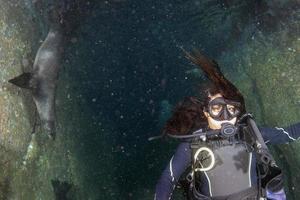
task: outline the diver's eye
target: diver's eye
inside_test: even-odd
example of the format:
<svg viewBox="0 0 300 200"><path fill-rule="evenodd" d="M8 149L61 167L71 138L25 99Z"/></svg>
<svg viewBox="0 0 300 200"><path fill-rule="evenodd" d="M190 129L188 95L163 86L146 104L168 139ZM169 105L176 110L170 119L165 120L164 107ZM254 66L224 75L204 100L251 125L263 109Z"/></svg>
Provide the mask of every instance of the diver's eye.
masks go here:
<svg viewBox="0 0 300 200"><path fill-rule="evenodd" d="M222 105L216 104L217 105L213 105L212 104L211 109L212 114L216 116L217 115L221 112L222 108Z"/></svg>
<svg viewBox="0 0 300 200"><path fill-rule="evenodd" d="M227 107L228 112L232 115L235 115L237 112L237 110L235 106L228 104Z"/></svg>

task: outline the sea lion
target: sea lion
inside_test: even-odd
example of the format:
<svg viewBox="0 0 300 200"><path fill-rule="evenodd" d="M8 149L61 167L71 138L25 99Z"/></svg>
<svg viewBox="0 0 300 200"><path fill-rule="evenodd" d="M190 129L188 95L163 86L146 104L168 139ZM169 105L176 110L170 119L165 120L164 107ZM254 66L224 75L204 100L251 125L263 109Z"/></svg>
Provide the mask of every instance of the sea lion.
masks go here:
<svg viewBox="0 0 300 200"><path fill-rule="evenodd" d="M55 94L56 90L61 58L62 54L62 48L63 36L62 32L58 29L50 29L47 36L45 40L40 47L37 52L33 66L33 71L24 73L8 81L11 83L22 88L31 89L34 102L37 108L38 113L42 123L49 136L53 139L55 139L55 98Z"/></svg>

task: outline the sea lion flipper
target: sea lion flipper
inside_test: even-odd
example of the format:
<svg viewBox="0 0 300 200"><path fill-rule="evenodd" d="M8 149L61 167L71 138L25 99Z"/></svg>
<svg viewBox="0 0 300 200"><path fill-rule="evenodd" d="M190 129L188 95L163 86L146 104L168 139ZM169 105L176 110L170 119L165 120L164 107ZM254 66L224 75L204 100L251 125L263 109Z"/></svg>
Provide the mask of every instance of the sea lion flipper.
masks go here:
<svg viewBox="0 0 300 200"><path fill-rule="evenodd" d="M21 88L29 89L33 89L32 88L31 82L33 74L28 72L26 72L14 78L9 80L8 82L9 82Z"/></svg>
<svg viewBox="0 0 300 200"><path fill-rule="evenodd" d="M51 180L51 182L55 196L55 199L70 199L68 198L67 198L69 191L72 189L73 185L73 184L66 181L61 181L57 179L53 180Z"/></svg>

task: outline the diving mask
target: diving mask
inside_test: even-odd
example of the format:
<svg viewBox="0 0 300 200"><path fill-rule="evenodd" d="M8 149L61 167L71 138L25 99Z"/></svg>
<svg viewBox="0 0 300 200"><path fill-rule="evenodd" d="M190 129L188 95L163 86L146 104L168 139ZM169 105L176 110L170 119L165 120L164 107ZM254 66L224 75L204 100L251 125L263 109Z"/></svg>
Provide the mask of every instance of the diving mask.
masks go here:
<svg viewBox="0 0 300 200"><path fill-rule="evenodd" d="M225 99L223 97L219 97L215 99L214 99L208 103L207 110L211 117L216 120L221 121L226 120L230 120L236 117L240 114L241 107L241 103L238 102Z"/></svg>

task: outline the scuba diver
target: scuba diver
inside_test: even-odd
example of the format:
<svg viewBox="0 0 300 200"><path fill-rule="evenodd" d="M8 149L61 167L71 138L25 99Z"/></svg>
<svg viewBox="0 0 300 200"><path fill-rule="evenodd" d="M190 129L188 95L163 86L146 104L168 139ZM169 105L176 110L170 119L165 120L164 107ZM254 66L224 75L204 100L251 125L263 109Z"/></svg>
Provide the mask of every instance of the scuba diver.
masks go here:
<svg viewBox="0 0 300 200"><path fill-rule="evenodd" d="M247 113L243 96L236 87L223 76L216 62L204 56L198 52L191 54L186 52L186 57L201 68L212 83L212 86L207 89L204 100L194 97L189 97L179 103L175 109L171 118L167 121L163 131L164 135L181 140L181 142L177 148L168 165L163 172L156 186L154 200L167 200L172 199L172 194L177 184L183 187L186 199L191 200L260 200L264 199L275 200L285 200L286 196L284 190L282 173L268 149L267 144L278 144L287 143L298 139L300 135L300 123L292 125L287 128L258 128L251 114Z"/></svg>

